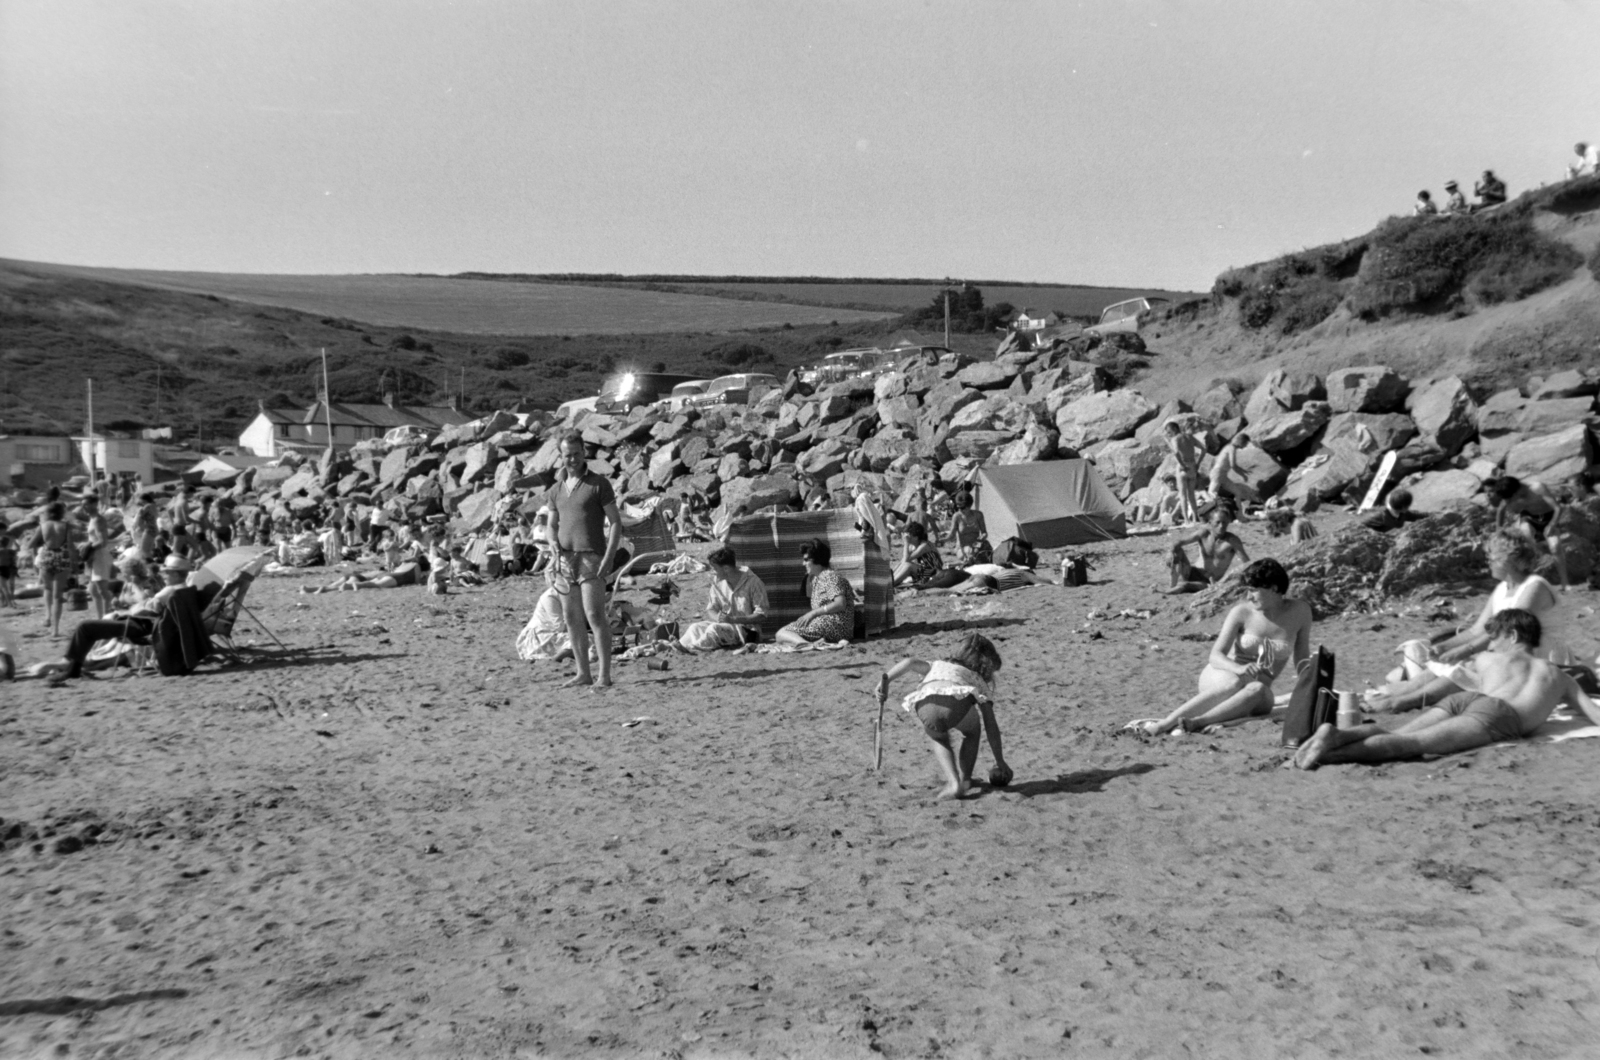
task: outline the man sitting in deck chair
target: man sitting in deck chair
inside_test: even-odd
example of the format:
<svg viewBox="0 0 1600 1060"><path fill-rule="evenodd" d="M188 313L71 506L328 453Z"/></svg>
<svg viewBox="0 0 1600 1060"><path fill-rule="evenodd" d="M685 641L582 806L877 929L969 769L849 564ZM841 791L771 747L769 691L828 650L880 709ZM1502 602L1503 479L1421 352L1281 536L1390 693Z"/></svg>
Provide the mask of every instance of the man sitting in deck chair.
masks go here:
<svg viewBox="0 0 1600 1060"><path fill-rule="evenodd" d="M81 622L72 635L65 658L57 662L41 664L33 669L33 675L47 678L52 686L82 675L83 662L99 641L119 639L154 646L158 669L165 675L186 675L211 653L211 644L201 620L206 595L185 583L193 568L187 559L174 553L160 567L162 584L157 590L139 558L124 561L121 570L136 601L128 611L114 612L106 618Z"/></svg>

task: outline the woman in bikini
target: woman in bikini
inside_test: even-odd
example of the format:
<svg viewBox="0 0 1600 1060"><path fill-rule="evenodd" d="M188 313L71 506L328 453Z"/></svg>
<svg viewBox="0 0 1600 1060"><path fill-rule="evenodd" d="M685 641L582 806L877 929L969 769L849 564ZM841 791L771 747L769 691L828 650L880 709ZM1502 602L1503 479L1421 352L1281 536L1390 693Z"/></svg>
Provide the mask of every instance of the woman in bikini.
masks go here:
<svg viewBox="0 0 1600 1060"><path fill-rule="evenodd" d="M48 505L42 522L35 536L35 548L34 561L47 604L46 626L51 630L53 639L59 639L65 591L73 566L70 548L70 533L65 521L65 504L59 500Z"/></svg>
<svg viewBox="0 0 1600 1060"><path fill-rule="evenodd" d="M1241 576L1247 599L1230 609L1198 680L1198 693L1162 719L1130 723L1130 727L1154 736L1180 729L1196 731L1231 720L1270 713L1274 703L1272 683L1292 661L1294 674L1310 661L1309 638L1313 619L1310 604L1287 596L1288 576L1279 561L1264 558L1249 565Z"/></svg>
<svg viewBox="0 0 1600 1060"><path fill-rule="evenodd" d="M902 557L894 573L893 583L898 586L907 582L925 583L939 573L943 565L938 549L930 540L925 526L920 521L913 521L907 524L902 540Z"/></svg>

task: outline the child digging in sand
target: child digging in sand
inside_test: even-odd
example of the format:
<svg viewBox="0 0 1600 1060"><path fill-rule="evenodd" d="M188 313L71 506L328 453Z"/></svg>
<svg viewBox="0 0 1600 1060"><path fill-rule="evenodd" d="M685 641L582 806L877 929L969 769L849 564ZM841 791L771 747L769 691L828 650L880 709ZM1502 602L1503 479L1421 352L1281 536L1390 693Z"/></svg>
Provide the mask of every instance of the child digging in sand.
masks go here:
<svg viewBox="0 0 1600 1060"><path fill-rule="evenodd" d="M983 635L969 632L953 655L939 660L904 658L882 675L876 691L880 704L886 700L891 683L906 673L916 673L921 679L919 686L902 700L902 708L917 715L932 746L933 754L947 782L937 796L941 800L967 797L971 775L977 759L980 717L996 764L989 777L995 786L1005 787L1013 776L1003 757L1001 735L993 711L993 686L1002 662L995 646ZM959 760L951 745L950 733L960 734Z"/></svg>

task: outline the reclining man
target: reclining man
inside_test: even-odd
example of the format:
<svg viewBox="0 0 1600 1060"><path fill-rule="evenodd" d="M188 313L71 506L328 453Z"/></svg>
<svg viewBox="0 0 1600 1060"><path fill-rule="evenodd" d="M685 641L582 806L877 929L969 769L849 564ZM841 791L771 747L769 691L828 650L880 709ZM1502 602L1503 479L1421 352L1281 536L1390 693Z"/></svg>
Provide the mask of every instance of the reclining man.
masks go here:
<svg viewBox="0 0 1600 1060"><path fill-rule="evenodd" d="M155 585L142 560L131 559L120 565L127 584L126 593L135 602L126 612L112 612L106 618L80 621L70 640L66 654L61 660L37 665L32 670L33 676L47 678L52 685L81 676L84 662L99 641L129 638L147 639L151 636L162 608L177 591L184 588L194 567L185 557L174 554L167 557L160 568L160 586ZM202 601L215 595L216 589L213 585L210 594L202 593Z"/></svg>
<svg viewBox="0 0 1600 1060"><path fill-rule="evenodd" d="M1325 723L1299 748L1292 761L1298 769L1313 769L1323 764L1372 763L1456 753L1527 736L1544 723L1557 705L1564 702L1581 710L1594 723L1600 726L1600 709L1564 670L1533 655L1543 633L1537 616L1524 610L1509 607L1489 619L1490 647L1476 658L1477 690L1455 693L1391 733L1372 722L1344 731Z"/></svg>

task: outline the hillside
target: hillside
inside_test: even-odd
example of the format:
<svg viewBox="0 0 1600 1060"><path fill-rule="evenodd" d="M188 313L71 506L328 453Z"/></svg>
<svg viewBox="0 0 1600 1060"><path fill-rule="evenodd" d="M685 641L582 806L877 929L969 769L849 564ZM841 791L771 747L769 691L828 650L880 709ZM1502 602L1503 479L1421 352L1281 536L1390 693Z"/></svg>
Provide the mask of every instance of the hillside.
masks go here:
<svg viewBox="0 0 1600 1060"><path fill-rule="evenodd" d="M1163 401L1193 393L1219 378L1255 381L1273 367L1319 372L1355 364L1387 364L1410 378L1456 374L1483 393L1521 384L1530 375L1556 368L1600 365L1600 178L1586 178L1531 191L1492 213L1460 218L1391 218L1364 236L1226 272L1218 279L1209 298L1181 305L1152 321L1144 333L1151 365L1136 384L1151 398Z"/></svg>
<svg viewBox="0 0 1600 1060"><path fill-rule="evenodd" d="M621 367L712 375L752 368L782 372L842 347L887 341L898 319L884 315L862 322L721 332L708 329L664 334L496 336L393 327L67 274L57 269L0 262L0 430L15 432L79 430L84 422L84 378L95 378L97 424L128 427L172 425L181 438L229 444L264 401L270 406L310 402L321 388L320 349L327 349L332 392L338 400L376 401L388 390L410 403L445 403L460 389L469 409L489 410L525 399L546 405L595 392L604 376ZM976 345L990 349L993 340L984 335Z"/></svg>

